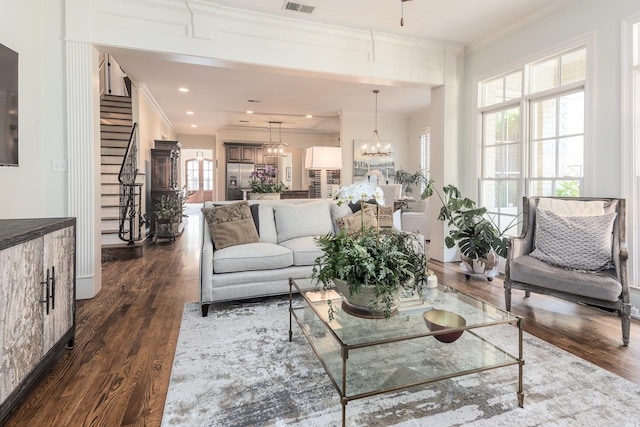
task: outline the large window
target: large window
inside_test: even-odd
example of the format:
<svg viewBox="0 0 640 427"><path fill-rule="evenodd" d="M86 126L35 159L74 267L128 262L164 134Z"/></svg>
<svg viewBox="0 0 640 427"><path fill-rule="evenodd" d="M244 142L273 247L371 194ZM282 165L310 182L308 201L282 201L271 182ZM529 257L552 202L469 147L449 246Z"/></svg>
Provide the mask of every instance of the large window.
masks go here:
<svg viewBox="0 0 640 427"><path fill-rule="evenodd" d="M586 48L582 47L526 65L517 70L480 82L478 86L478 110L482 130L481 137L481 165L479 205L485 207L501 229L505 229L517 215L519 203L523 195L579 196L583 185L584 173L584 133L586 62ZM509 234L516 234L518 230L512 229Z"/></svg>

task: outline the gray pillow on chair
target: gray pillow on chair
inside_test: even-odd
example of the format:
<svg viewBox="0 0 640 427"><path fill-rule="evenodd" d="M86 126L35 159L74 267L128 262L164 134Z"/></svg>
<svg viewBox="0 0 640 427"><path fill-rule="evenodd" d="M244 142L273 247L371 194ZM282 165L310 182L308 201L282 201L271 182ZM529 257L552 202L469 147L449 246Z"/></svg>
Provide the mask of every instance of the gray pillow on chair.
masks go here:
<svg viewBox="0 0 640 427"><path fill-rule="evenodd" d="M530 255L545 262L564 268L577 270L596 271L611 268L612 261L613 226L616 216L616 212L595 216L560 216L545 209L537 208L536 213L536 219L534 243L536 248Z"/></svg>

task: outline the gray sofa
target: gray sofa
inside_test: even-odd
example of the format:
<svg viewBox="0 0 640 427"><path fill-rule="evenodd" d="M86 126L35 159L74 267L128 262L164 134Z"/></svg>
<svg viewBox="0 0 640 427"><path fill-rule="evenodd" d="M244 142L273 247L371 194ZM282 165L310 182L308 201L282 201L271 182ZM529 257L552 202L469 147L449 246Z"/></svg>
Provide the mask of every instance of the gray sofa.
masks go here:
<svg viewBox="0 0 640 427"><path fill-rule="evenodd" d="M289 292L289 278L310 278L315 258L323 254L314 241L314 237L336 231L335 218L353 214L347 205L339 206L333 201L318 199L288 199L286 200L263 200L249 201L249 205L257 205L257 209L259 242L237 245L215 251L207 223L203 220L203 235L200 263L200 300L203 316L207 316L210 304L216 302L284 294ZM222 204L227 204L236 202L205 202L205 207Z"/></svg>

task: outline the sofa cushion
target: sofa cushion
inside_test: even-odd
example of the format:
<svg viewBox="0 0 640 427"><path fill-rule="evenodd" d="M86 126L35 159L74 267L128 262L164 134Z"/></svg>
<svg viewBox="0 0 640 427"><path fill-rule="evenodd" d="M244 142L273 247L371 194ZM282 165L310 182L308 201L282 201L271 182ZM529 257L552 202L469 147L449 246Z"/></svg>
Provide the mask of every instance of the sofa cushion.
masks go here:
<svg viewBox="0 0 640 427"><path fill-rule="evenodd" d="M259 233L260 237L260 242L271 243L275 244L278 242L277 237L277 233L275 223L274 212L272 206L268 204L260 203L253 206L259 207L258 214L260 225Z"/></svg>
<svg viewBox="0 0 640 427"><path fill-rule="evenodd" d="M623 288L616 278L614 268L594 273L588 273L565 269L551 265L529 255L525 255L514 259L510 264L510 276L512 281L532 284L540 287L607 301L617 301Z"/></svg>
<svg viewBox="0 0 640 427"><path fill-rule="evenodd" d="M616 212L595 216L560 216L546 209L536 208L536 222L534 238L535 249L530 255L551 264L561 267L572 269L594 271L610 268L612 262L613 228Z"/></svg>
<svg viewBox="0 0 640 427"><path fill-rule="evenodd" d="M244 201L227 205L210 208L202 208L201 210L209 228L216 249L221 249L236 245L258 242L259 238L248 203Z"/></svg>
<svg viewBox="0 0 640 427"><path fill-rule="evenodd" d="M290 204L286 203L273 205L278 243L298 237L313 236L318 236L332 233L332 224L328 201L324 200L313 201L313 202L297 204Z"/></svg>
<svg viewBox="0 0 640 427"><path fill-rule="evenodd" d="M280 243L280 245L285 247L291 250L293 254L293 262L294 266L303 266L314 265L316 258L322 256L323 252L316 243L313 236L306 236L288 240Z"/></svg>
<svg viewBox="0 0 640 427"><path fill-rule="evenodd" d="M246 271L253 270L265 270L283 268L293 265L293 255L292 251L285 247L270 243L263 243L259 242L233 246L215 251L213 255L213 268L215 273L225 273Z"/></svg>

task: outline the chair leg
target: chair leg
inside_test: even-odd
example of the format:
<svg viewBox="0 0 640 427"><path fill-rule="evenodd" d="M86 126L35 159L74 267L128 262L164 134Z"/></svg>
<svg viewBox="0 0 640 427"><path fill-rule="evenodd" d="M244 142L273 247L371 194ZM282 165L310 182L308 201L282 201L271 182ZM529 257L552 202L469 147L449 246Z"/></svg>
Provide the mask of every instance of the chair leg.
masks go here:
<svg viewBox="0 0 640 427"><path fill-rule="evenodd" d="M504 290L505 294L505 307L506 311L510 311L511 307L511 288L505 286Z"/></svg>
<svg viewBox="0 0 640 427"><path fill-rule="evenodd" d="M629 303L625 303L622 308L621 313L622 337L624 346L628 346L630 339L630 322L631 324L630 317L631 306Z"/></svg>

